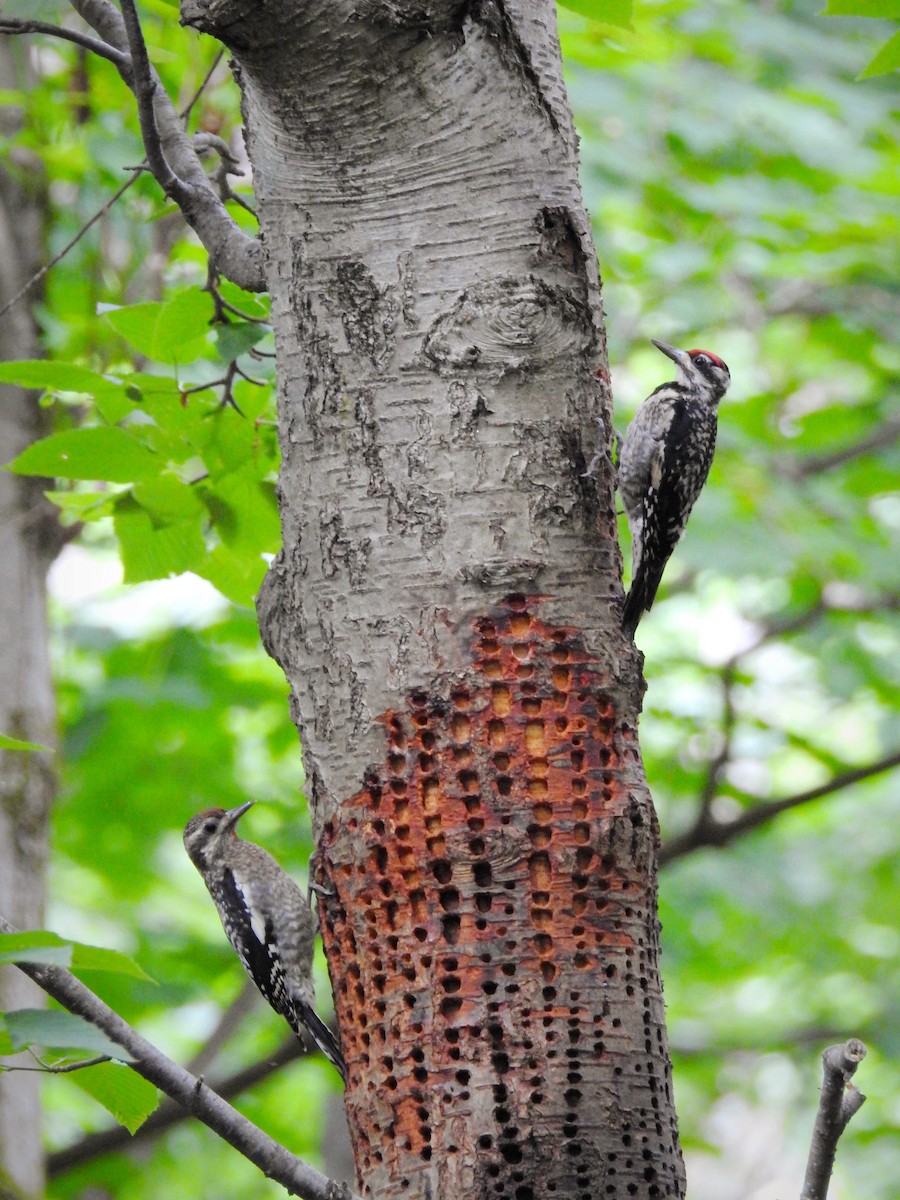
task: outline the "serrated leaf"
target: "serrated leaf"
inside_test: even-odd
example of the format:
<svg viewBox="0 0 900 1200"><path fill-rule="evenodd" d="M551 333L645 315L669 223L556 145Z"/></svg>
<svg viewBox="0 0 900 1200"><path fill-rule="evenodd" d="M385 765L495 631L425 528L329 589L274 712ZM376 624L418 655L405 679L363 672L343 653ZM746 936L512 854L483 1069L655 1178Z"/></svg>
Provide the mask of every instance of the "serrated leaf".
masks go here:
<svg viewBox="0 0 900 1200"><path fill-rule="evenodd" d="M232 361L248 351L266 336L269 330L261 325L247 322L236 322L217 327L216 335L217 349L223 361L228 362Z"/></svg>
<svg viewBox="0 0 900 1200"><path fill-rule="evenodd" d="M633 20L633 0L558 0L562 6L581 15L601 23L631 29Z"/></svg>
<svg viewBox="0 0 900 1200"><path fill-rule="evenodd" d="M58 1010L22 1009L5 1013L5 1021L13 1046L17 1051L33 1045L56 1049L77 1049L89 1052L93 1055L105 1055L127 1062L130 1057L125 1049L110 1040L95 1026L78 1016Z"/></svg>
<svg viewBox="0 0 900 1200"><path fill-rule="evenodd" d="M116 1120L133 1134L155 1110L159 1102L159 1092L154 1086L128 1067L116 1062L110 1062L89 1067L67 1074L70 1080L100 1103Z"/></svg>
<svg viewBox="0 0 900 1200"><path fill-rule="evenodd" d="M15 384L24 387L60 393L74 393L80 395L91 395L105 420L113 425L131 410L124 385L120 380L108 377L75 363L49 360L19 360L0 364L0 382Z"/></svg>
<svg viewBox="0 0 900 1200"><path fill-rule="evenodd" d="M889 39L859 76L859 80L870 78L889 73L900 68L900 30Z"/></svg>
<svg viewBox="0 0 900 1200"><path fill-rule="evenodd" d="M172 475L162 475L151 481L136 485L132 492L135 500L153 516L169 521L176 521L200 516L205 510L194 488Z"/></svg>
<svg viewBox="0 0 900 1200"><path fill-rule="evenodd" d="M68 967L75 971L82 970L103 971L127 975L152 982L152 978L130 957L118 951L102 947L97 947L62 938L53 932L45 930L34 930L0 935L0 962L12 962L23 961L48 963Z"/></svg>
<svg viewBox="0 0 900 1200"><path fill-rule="evenodd" d="M200 352L200 339L205 339L213 314L212 298L198 288L191 288L178 293L167 303L146 303L106 310L103 314L107 322L140 353L158 362L188 362Z"/></svg>
<svg viewBox="0 0 900 1200"><path fill-rule="evenodd" d="M4 749L20 751L45 751L50 749L49 747L39 744L14 738L6 735L0 734L0 749Z"/></svg>
<svg viewBox="0 0 900 1200"><path fill-rule="evenodd" d="M0 382L36 389L48 389L93 395L97 390L119 389L122 385L110 381L98 373L75 363L44 359L38 360L17 360L0 363Z"/></svg>
<svg viewBox="0 0 900 1200"><path fill-rule="evenodd" d="M126 483L150 479L159 474L162 464L154 455L127 433L120 429L97 426L58 433L35 442L6 467L17 474Z"/></svg>
<svg viewBox="0 0 900 1200"><path fill-rule="evenodd" d="M260 555L244 556L236 554L228 546L218 545L206 558L203 563L193 568L194 572L214 585L226 598L239 605L252 608L266 571L266 564Z"/></svg>
<svg viewBox="0 0 900 1200"><path fill-rule="evenodd" d="M205 558L207 552L199 513L186 520L154 522L153 516L137 504L130 494L121 498L116 507L114 527L121 546L124 569L124 581L130 583L162 578L196 568Z"/></svg>
<svg viewBox="0 0 900 1200"><path fill-rule="evenodd" d="M48 490L43 494L62 511L79 521L94 521L113 514L118 493L109 491L101 492L68 490L64 491Z"/></svg>

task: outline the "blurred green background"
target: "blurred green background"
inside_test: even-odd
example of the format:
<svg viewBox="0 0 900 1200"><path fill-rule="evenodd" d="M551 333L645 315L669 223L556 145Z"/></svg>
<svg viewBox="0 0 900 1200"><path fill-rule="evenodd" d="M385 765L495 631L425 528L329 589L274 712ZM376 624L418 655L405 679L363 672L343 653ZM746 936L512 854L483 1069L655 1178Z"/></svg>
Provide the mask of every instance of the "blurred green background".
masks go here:
<svg viewBox="0 0 900 1200"><path fill-rule="evenodd" d="M618 428L668 369L647 338L712 349L729 363L734 383L722 407L717 461L653 609L638 631L649 685L641 728L642 751L666 841L693 828L699 812L720 823L885 760L900 744L898 359L897 146L894 76L856 80L892 31L891 23L820 16L822 0L697 3L638 0L630 30L560 9L562 43L581 146L581 171L602 270ZM63 739L47 928L133 954L158 984L98 975L97 991L180 1061L196 1054L244 983L204 889L179 844L182 823L199 808L258 798L247 829L303 881L311 848L300 757L282 676L260 647L250 600L277 541L273 375L264 299L222 291L246 316L206 336L205 255L143 176L51 273L36 309L50 357L121 377L104 392L48 390L57 430L116 422L128 406L144 406L143 438L195 486L62 483L56 496L66 518L87 523L52 571L54 650ZM826 1044L855 1034L870 1048L857 1080L869 1098L840 1144L833 1199L893 1200L900 1175L900 987L897 879L900 872L900 802L896 773L885 772L790 811L721 849L694 849L671 859L661 877L664 971L677 1094L692 1200L771 1200L799 1192ZM2 100L23 110L24 130L4 138L13 163L40 161L48 194L47 254L57 251L123 182L122 168L143 158L133 107L112 66L46 39L30 47L35 76ZM106 1154L52 1176L51 1197L256 1197L281 1191L201 1126L186 1121L132 1153ZM319 1060L294 1063L241 1096L240 1108L294 1151L320 1164L327 1094L336 1095L337 1077ZM213 63L216 45L181 31L166 0L141 3L151 54L172 96L185 106ZM60 1152L111 1121L67 1076L45 1083L48 1144ZM211 1081L265 1058L284 1038L278 1019L259 1002L206 1069ZM240 148L238 92L220 63L191 120ZM230 403L221 386L191 392L236 362L253 383L237 375ZM119 309L97 319L97 306L143 305L133 324Z"/></svg>

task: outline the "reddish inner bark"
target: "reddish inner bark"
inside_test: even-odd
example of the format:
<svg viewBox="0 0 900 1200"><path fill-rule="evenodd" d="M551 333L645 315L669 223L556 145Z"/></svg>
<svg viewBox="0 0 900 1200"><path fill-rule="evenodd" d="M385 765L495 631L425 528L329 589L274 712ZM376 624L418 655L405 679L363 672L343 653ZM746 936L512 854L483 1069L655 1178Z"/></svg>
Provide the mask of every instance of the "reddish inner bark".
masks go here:
<svg viewBox="0 0 900 1200"><path fill-rule="evenodd" d="M641 776L633 727L620 721L606 680L572 629L545 624L536 614L540 598L511 597L494 615L474 620L470 669L463 678L411 695L405 709L385 713L386 757L324 832L318 861L335 894L322 904L322 924L350 1078L346 1104L363 1187L379 1196L399 1194L431 1177L435 1195L579 1198L677 1195L680 1183L668 1169L677 1132L658 1115L670 1086L658 968L658 929L653 885L657 825Z"/></svg>

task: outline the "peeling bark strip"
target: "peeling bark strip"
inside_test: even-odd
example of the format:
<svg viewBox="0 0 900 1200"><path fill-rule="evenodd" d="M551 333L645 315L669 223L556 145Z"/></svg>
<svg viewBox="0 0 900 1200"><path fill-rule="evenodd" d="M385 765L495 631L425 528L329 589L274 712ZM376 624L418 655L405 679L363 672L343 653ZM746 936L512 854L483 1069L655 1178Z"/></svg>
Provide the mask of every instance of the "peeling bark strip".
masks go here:
<svg viewBox="0 0 900 1200"><path fill-rule="evenodd" d="M320 907L328 961L341 966L335 996L350 1077L347 1108L362 1186L369 1195L531 1200L554 1195L571 1200L682 1195L683 1177L673 1114L658 959L655 872L658 825L643 782L633 725L618 715L610 681L575 630L547 624L536 615L541 600L514 595L491 616L476 619L463 680L412 693L404 709L383 715L388 745L384 761L326 826L319 850L320 869L335 891Z"/></svg>

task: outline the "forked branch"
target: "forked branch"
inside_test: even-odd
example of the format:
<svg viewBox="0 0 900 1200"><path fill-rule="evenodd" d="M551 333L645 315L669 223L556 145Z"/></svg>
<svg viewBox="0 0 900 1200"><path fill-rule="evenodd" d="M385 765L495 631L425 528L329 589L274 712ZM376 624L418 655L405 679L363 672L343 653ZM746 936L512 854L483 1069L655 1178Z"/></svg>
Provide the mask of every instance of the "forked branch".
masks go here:
<svg viewBox="0 0 900 1200"><path fill-rule="evenodd" d="M866 1097L850 1080L867 1052L863 1041L853 1038L844 1043L828 1047L823 1053L824 1078L803 1187L800 1200L826 1200L838 1140L849 1122L865 1101Z"/></svg>

